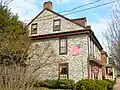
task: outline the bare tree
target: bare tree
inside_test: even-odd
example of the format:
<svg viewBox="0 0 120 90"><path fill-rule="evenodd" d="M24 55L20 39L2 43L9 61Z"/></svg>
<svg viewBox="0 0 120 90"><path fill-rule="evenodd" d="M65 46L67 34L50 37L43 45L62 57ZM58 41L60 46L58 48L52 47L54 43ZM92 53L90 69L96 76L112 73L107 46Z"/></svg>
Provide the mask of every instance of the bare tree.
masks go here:
<svg viewBox="0 0 120 90"><path fill-rule="evenodd" d="M27 31L28 31L24 26L22 22L18 20L18 17L12 14L8 8L7 9L6 3L13 1L11 0L0 0L0 90L2 87L2 90L6 87L8 87L7 89L13 90L17 88L28 88L33 86L35 82L36 79L41 79L43 75L45 76L46 74L46 77L49 69L47 68L49 67L47 66L52 67L55 65L56 61L55 59L56 55L54 51L56 51L51 47L53 47L51 43L49 41L45 43L39 43L42 41L31 41L30 37L28 35ZM30 90L29 88L28 90Z"/></svg>
<svg viewBox="0 0 120 90"><path fill-rule="evenodd" d="M55 67L53 66L57 63L56 59L56 55L53 48L52 49L52 44L49 42L40 43L40 41L32 41L26 36L21 36L20 38L14 41L14 40L8 43L5 43L4 41L4 45L0 47L1 55L1 60L5 61L1 63L0 68L0 85L5 85L11 89L18 88L28 88L28 90L33 87L34 84L37 79L41 80L43 76L46 77L45 75L48 73L48 68Z"/></svg>
<svg viewBox="0 0 120 90"><path fill-rule="evenodd" d="M5 86L6 86L13 89L14 88L19 88L24 87L22 88L32 87L34 84L36 79L40 78L41 74L42 75L48 74L47 73L47 70L43 70L45 71L44 73L42 69L43 69L48 66L53 66L55 59L55 55L54 50L52 47L51 43L49 42L44 43L40 43L40 41L37 41L37 44L35 40L33 41L32 42L30 38L27 33L28 32L23 32L28 30L25 29L27 28L20 28L16 29L20 31L24 31L21 33L16 32L13 30L4 28L0 27L0 63L0 85ZM6 23L9 24L9 23L10 22ZM22 27L22 25L20 26ZM7 31L9 30L9 32ZM3 31L5 32L2 32Z"/></svg>
<svg viewBox="0 0 120 90"><path fill-rule="evenodd" d="M120 71L120 3L119 0L115 8L112 12L112 20L110 24L109 23L109 27L106 33L105 32L105 36L106 38L109 51L109 53L112 59L111 63L116 67L116 69Z"/></svg>

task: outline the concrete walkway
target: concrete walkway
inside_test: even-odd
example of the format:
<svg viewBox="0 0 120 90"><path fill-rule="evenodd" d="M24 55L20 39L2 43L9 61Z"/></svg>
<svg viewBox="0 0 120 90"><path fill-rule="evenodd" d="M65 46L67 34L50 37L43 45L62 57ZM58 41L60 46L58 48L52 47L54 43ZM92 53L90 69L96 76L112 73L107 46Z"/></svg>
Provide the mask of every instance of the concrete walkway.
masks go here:
<svg viewBox="0 0 120 90"><path fill-rule="evenodd" d="M118 79L117 78L116 83L113 88L113 90L120 90L120 79Z"/></svg>

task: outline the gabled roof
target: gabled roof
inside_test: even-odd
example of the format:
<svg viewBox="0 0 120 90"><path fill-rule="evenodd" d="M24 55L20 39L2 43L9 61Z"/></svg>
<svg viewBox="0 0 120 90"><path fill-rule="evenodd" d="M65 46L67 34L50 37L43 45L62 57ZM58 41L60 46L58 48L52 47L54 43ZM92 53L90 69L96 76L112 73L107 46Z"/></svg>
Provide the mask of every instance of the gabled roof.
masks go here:
<svg viewBox="0 0 120 90"><path fill-rule="evenodd" d="M71 19L72 20L85 20L86 22L86 17L81 17L83 18L79 18Z"/></svg>
<svg viewBox="0 0 120 90"><path fill-rule="evenodd" d="M79 24L85 27L86 25L86 21L87 23L86 17L81 18L71 19L71 21Z"/></svg>
<svg viewBox="0 0 120 90"><path fill-rule="evenodd" d="M46 10L51 12L59 16L60 17L61 17L75 24L84 28L86 27L75 22L68 18L67 18L64 16L60 14L55 12L52 10L46 8L42 10L35 18L30 21L31 22L27 24L29 25L26 26L28 26L41 14Z"/></svg>

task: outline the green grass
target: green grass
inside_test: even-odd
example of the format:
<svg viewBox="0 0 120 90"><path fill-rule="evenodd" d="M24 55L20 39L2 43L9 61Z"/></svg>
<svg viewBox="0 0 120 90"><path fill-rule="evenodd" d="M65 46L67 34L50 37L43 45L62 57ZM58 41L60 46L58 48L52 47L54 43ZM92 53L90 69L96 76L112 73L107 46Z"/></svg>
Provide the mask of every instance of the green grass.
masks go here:
<svg viewBox="0 0 120 90"><path fill-rule="evenodd" d="M21 89L23 88L18 89L6 88L0 88L0 90L48 90L50 89L39 87L38 88L26 89Z"/></svg>
<svg viewBox="0 0 120 90"><path fill-rule="evenodd" d="M48 88L44 88L36 87L38 88L34 88L31 90L50 90Z"/></svg>

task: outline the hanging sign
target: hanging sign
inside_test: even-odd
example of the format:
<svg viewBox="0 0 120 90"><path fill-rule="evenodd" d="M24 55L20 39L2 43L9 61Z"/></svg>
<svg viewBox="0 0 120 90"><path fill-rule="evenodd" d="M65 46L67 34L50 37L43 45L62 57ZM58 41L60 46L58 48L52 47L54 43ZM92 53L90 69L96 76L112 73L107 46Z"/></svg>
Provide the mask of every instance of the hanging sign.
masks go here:
<svg viewBox="0 0 120 90"><path fill-rule="evenodd" d="M99 70L97 66L94 66L93 69L93 73L98 74L99 72Z"/></svg>

